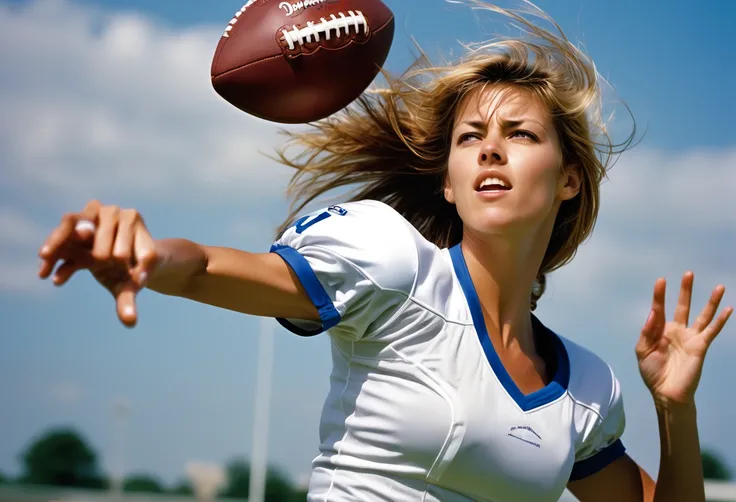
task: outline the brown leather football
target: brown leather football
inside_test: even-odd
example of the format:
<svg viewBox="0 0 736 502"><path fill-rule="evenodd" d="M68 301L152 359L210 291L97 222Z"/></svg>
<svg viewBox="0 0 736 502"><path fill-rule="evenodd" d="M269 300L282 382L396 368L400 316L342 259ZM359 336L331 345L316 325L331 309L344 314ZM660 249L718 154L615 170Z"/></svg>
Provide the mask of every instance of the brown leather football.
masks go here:
<svg viewBox="0 0 736 502"><path fill-rule="evenodd" d="M243 111L266 120L282 123L306 123L322 119L349 105L372 83L386 60L394 38L394 17L392 12L381 0L249 0L230 22L216 49L211 66L212 86L221 97Z"/></svg>

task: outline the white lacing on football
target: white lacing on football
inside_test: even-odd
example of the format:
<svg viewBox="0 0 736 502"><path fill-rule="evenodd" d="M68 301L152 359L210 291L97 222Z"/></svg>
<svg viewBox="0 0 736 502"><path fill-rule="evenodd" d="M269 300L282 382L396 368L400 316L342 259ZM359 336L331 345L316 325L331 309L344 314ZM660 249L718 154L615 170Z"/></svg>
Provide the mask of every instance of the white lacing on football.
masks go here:
<svg viewBox="0 0 736 502"><path fill-rule="evenodd" d="M351 26L358 35L362 29L367 36L369 28L367 20L361 11L354 11L350 10L347 15L341 12L336 15L332 14L329 19L321 18L320 22L307 22L306 27L300 28L294 25L292 30L282 30L284 40L288 46L289 50L294 50L297 43L301 46L312 41L319 42L323 36L325 40L330 40L333 34L337 37L350 35Z"/></svg>
<svg viewBox="0 0 736 502"><path fill-rule="evenodd" d="M239 17L243 14L248 7L253 4L257 0L249 0L234 16L229 23L222 37L229 38L230 34L234 26L237 22Z"/></svg>

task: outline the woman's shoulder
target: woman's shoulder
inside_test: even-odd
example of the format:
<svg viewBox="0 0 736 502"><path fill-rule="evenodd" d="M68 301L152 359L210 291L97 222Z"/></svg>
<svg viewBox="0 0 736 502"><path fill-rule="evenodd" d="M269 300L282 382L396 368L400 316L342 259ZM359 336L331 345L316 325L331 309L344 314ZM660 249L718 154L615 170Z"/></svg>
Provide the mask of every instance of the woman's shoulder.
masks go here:
<svg viewBox="0 0 736 502"><path fill-rule="evenodd" d="M563 337L559 337L564 345L569 363L569 375L568 392L575 400L584 405L602 412L616 400L620 393L620 385L613 369L602 357L587 347Z"/></svg>
<svg viewBox="0 0 736 502"><path fill-rule="evenodd" d="M373 200L359 200L329 206L306 214L297 219L276 241L271 250L280 253L295 251L310 259L324 264L324 272L345 277L356 272L382 289L406 291L413 287L419 263L418 242L408 221L387 204Z"/></svg>
<svg viewBox="0 0 736 502"><path fill-rule="evenodd" d="M284 232L279 241L319 243L339 248L343 245L363 249L369 252L399 252L405 250L433 246L414 227L410 222L390 205L378 200L365 199L352 201L331 205L302 215Z"/></svg>

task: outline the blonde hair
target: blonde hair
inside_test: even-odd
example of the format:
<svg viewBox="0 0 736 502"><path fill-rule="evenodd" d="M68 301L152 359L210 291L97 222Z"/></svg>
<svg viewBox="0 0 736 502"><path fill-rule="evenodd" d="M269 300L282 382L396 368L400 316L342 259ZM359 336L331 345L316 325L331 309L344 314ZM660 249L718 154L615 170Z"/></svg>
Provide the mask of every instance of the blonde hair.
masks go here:
<svg viewBox="0 0 736 502"><path fill-rule="evenodd" d="M477 0L466 0L475 9L501 13L525 28L527 38L506 39L466 46L467 55L456 62L434 67L422 53L405 74L395 79L386 75L387 87L365 93L352 105L334 116L310 125L307 131L286 133L290 140L278 153L278 161L297 170L288 188L288 195L293 198L290 215L279 231L283 231L306 206L325 193L341 187L357 185L348 200L373 199L388 203L430 241L441 247L451 247L462 240L463 225L454 206L445 200L443 190L455 117L462 102L469 94L490 84L505 84L529 90L547 105L560 138L564 164L579 166L582 182L579 196L562 203L531 296L532 311L545 290L546 274L568 263L574 256L579 245L591 235L599 211L600 187L614 154L627 148L633 139L633 132L621 145L615 145L607 133L601 114L601 82L593 62L567 39L562 30L549 16L531 4L527 14L546 20L555 27L557 34L535 25L521 11L505 9ZM285 153L290 145L299 147L299 153L291 158Z"/></svg>

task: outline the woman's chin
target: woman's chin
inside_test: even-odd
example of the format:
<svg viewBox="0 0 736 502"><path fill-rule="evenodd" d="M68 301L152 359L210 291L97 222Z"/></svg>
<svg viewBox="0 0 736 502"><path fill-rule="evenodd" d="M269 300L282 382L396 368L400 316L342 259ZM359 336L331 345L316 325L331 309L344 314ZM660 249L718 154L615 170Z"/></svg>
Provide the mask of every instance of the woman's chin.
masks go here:
<svg viewBox="0 0 736 502"><path fill-rule="evenodd" d="M493 210L486 210L469 220L465 220L465 228L478 236L488 236L517 235L527 233L538 227L539 221L536 219L522 216L507 210L498 210L494 208Z"/></svg>

